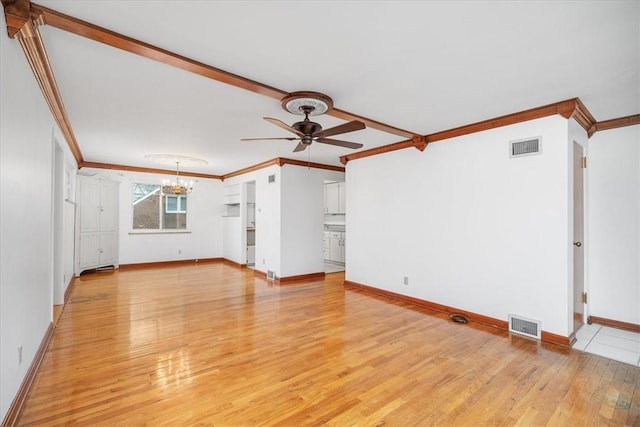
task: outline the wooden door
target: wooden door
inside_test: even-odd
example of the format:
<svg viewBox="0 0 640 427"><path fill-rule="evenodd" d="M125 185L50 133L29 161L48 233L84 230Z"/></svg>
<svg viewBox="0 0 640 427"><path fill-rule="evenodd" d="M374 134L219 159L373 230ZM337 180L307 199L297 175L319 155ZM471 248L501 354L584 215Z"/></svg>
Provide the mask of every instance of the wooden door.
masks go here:
<svg viewBox="0 0 640 427"><path fill-rule="evenodd" d="M574 211L573 252L574 277L573 284L573 330L574 334L584 323L584 304L583 300L584 292L584 190L584 171L583 148L578 144L574 142L573 147L574 159L573 163L574 185L573 195Z"/></svg>

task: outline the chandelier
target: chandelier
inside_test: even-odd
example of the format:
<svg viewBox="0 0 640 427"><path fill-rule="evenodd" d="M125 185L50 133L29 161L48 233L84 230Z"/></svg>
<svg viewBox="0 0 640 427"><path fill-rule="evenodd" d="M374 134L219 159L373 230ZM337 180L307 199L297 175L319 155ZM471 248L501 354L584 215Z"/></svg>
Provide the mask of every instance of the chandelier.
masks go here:
<svg viewBox="0 0 640 427"><path fill-rule="evenodd" d="M190 181L188 182L180 179L179 172L179 166L180 162L176 160L176 176L174 181L166 179L162 181L162 193L166 195L186 195L191 193L194 187L194 182Z"/></svg>

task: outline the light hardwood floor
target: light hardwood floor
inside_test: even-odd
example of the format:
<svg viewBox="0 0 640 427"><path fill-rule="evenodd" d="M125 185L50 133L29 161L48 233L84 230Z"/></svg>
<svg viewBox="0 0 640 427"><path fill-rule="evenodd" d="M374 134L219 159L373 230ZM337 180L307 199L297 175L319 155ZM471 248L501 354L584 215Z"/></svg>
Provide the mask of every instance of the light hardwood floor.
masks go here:
<svg viewBox="0 0 640 427"><path fill-rule="evenodd" d="M523 338L477 324L457 325L438 313L343 288L344 274L330 274L326 279L280 286L252 276L254 272L220 264L196 265L92 274L79 279L59 322L18 423L25 425L240 425L386 425L409 426L421 425L464 426L493 425L631 425L640 425L640 368L615 361Z"/></svg>

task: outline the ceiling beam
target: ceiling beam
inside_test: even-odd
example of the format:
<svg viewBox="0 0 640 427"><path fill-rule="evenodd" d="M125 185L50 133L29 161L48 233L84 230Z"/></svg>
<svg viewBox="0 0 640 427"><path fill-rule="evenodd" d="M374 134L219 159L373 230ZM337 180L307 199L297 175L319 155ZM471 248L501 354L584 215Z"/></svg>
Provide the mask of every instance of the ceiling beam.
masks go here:
<svg viewBox="0 0 640 427"><path fill-rule="evenodd" d="M227 84L279 100L287 96L288 92L223 70L141 41L42 6L35 4L31 4L31 10L41 15L45 24L107 45L163 63ZM399 136L405 138L410 138L418 134L339 109L332 109L326 114L345 120L358 120L364 123L368 127Z"/></svg>
<svg viewBox="0 0 640 427"><path fill-rule="evenodd" d="M353 160L399 150L412 147L416 148L420 151L424 151L428 143L427 144L426 138L422 136L418 136L413 138L395 143L369 149L342 156L340 158L341 163L345 165L350 161Z"/></svg>

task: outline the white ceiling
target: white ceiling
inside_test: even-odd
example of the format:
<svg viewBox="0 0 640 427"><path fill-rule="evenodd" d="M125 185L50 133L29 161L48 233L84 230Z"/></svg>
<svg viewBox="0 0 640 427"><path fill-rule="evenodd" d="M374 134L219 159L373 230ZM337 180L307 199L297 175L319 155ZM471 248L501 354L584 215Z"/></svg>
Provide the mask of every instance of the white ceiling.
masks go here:
<svg viewBox="0 0 640 427"><path fill-rule="evenodd" d="M410 1L137 1L41 0L36 3L207 64L289 92L307 90L323 92L332 97L337 108L413 132L427 134L579 96L598 121L640 113L640 1ZM148 167L165 167L144 159L144 154L165 153L205 158L210 165L184 167L190 171L220 175L280 156L340 166L339 157L353 150L314 143L310 152L292 153L295 141L240 142L240 138L292 136L262 119L265 115L293 123L301 118L282 111L280 101L227 85L47 26L40 29L65 105L85 161ZM369 129L335 137L365 144L365 149L400 141L401 137ZM313 118L327 128L342 122L324 114Z"/></svg>

